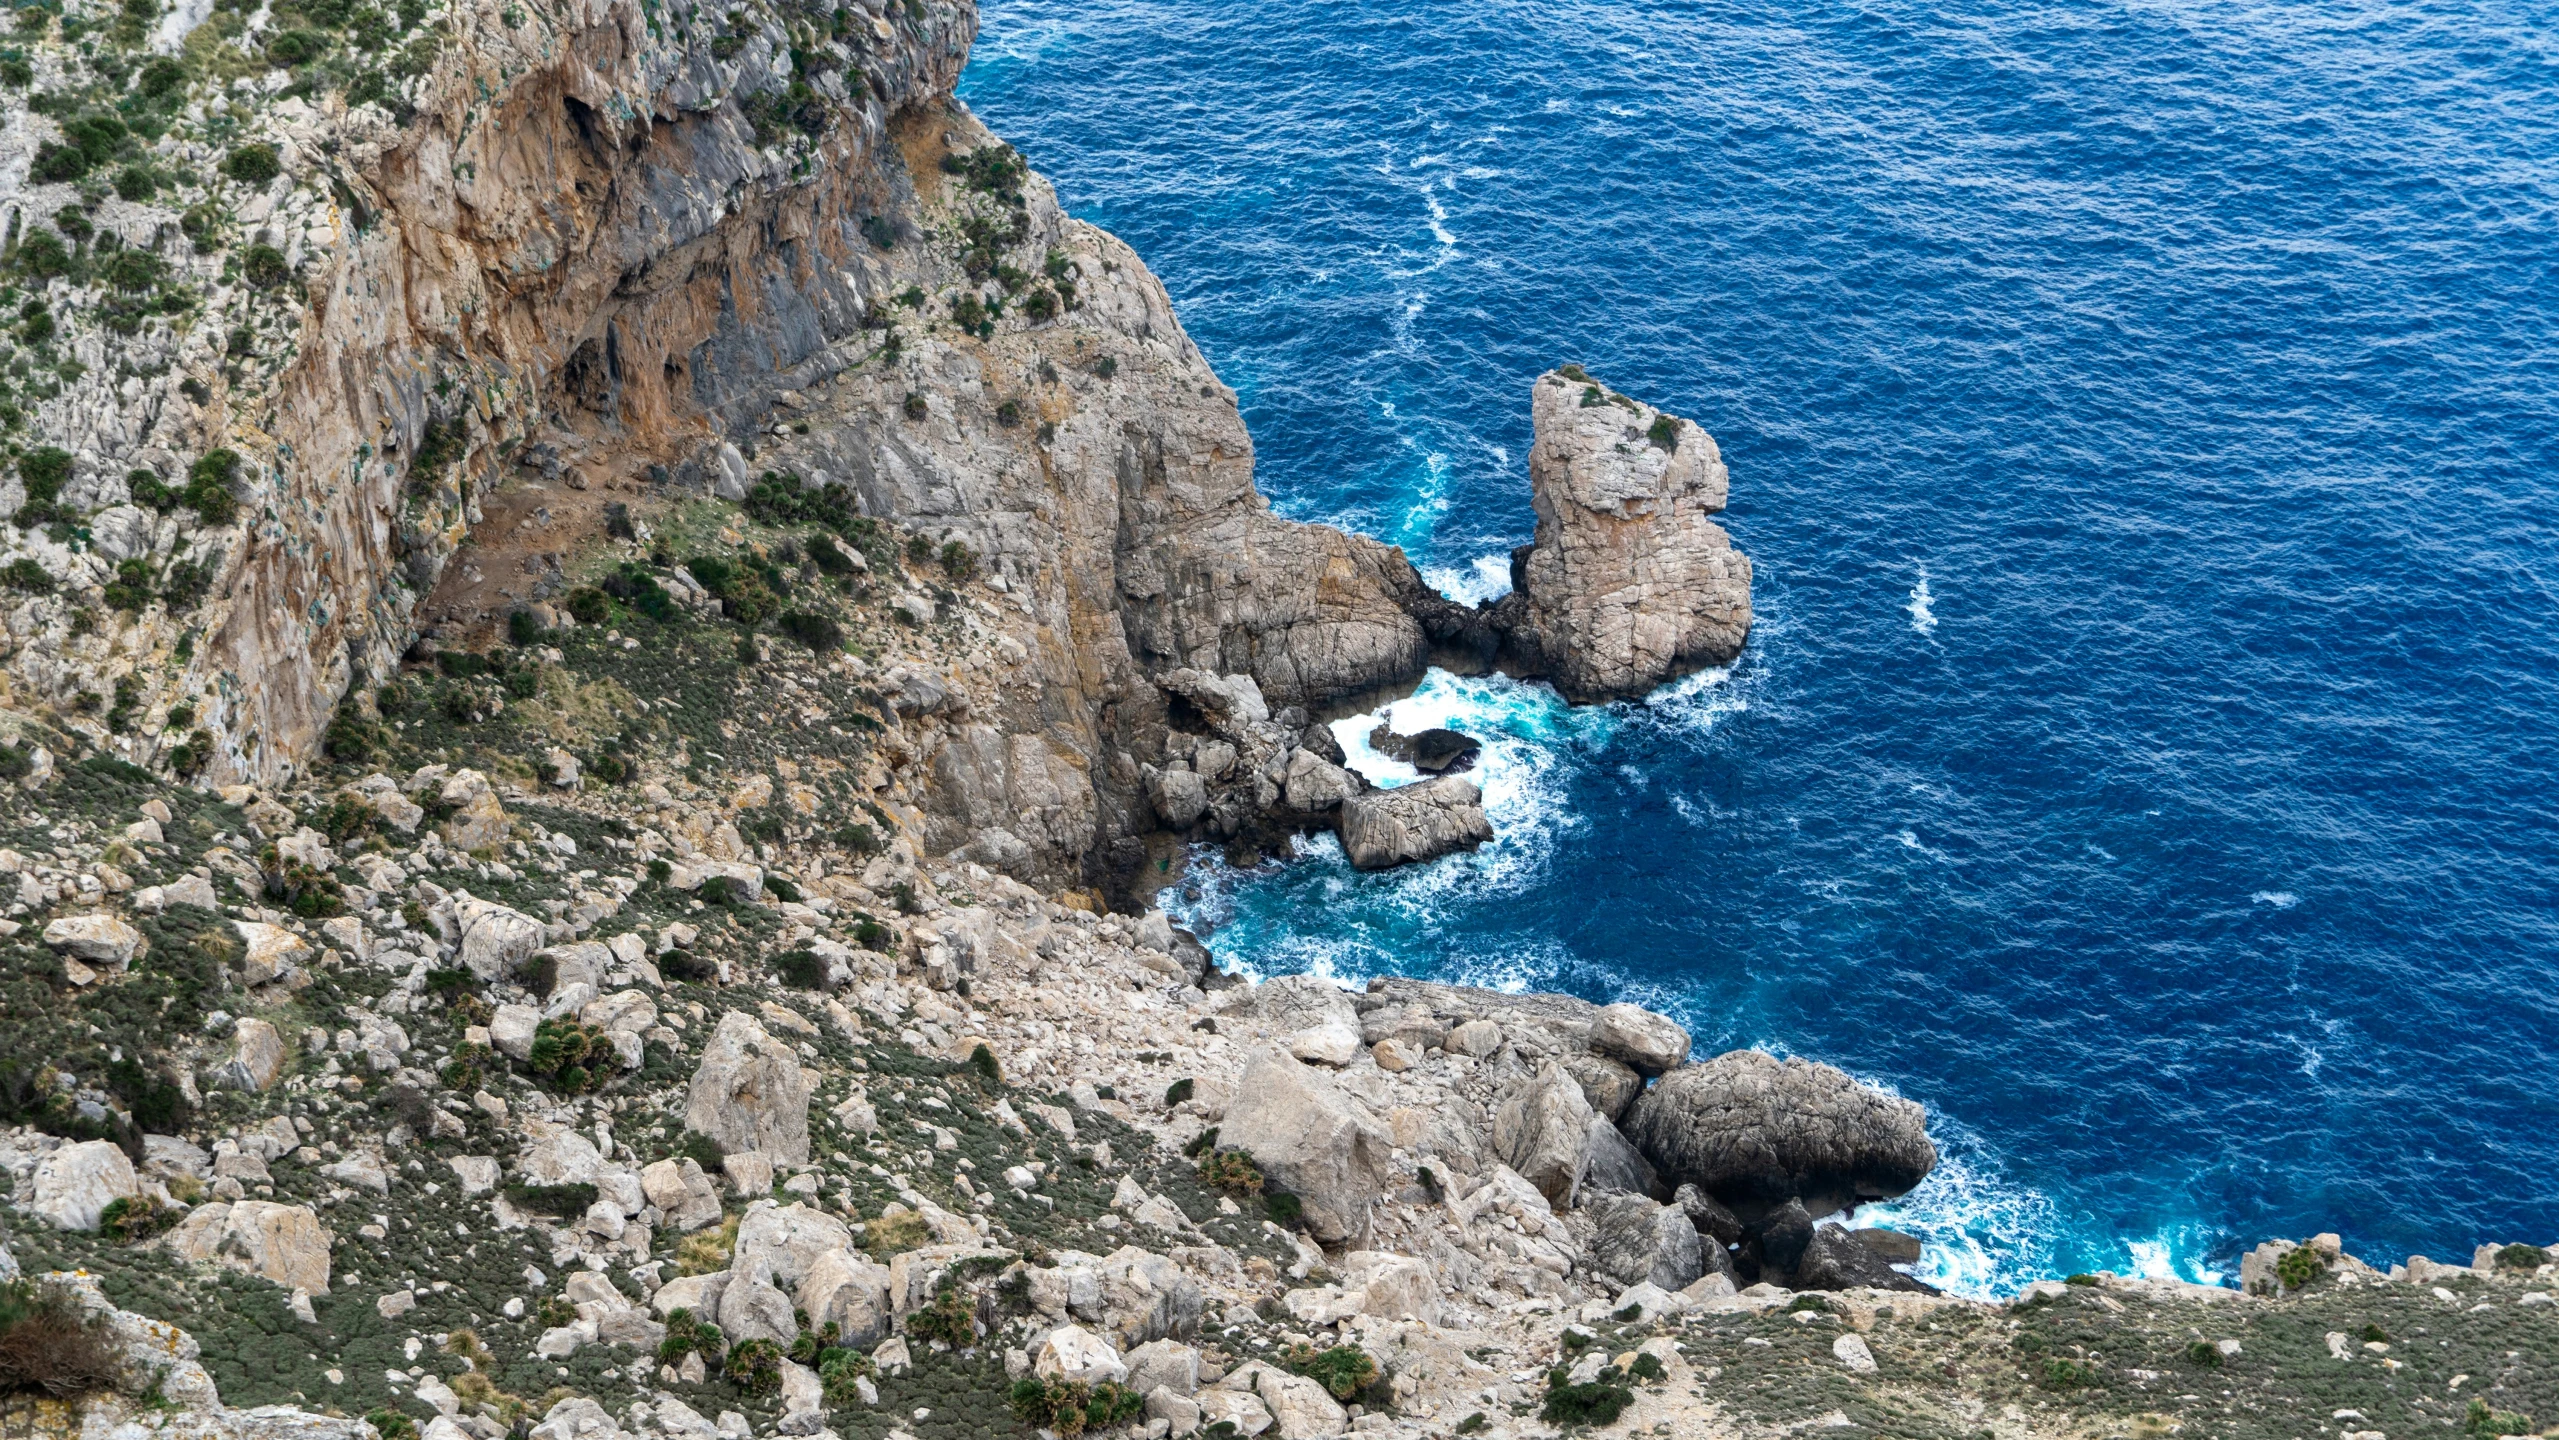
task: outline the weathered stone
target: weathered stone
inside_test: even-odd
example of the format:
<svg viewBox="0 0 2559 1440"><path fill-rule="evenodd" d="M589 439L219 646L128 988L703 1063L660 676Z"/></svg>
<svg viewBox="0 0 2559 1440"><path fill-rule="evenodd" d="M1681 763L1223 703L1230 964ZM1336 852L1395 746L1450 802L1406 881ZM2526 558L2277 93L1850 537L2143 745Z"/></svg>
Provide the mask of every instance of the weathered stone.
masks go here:
<svg viewBox="0 0 2559 1440"><path fill-rule="evenodd" d="M1362 1106L1325 1077L1284 1052L1265 1047L1248 1058L1221 1127L1221 1144L1246 1151L1275 1185L1299 1197L1310 1232L1329 1242L1355 1238L1368 1233L1370 1205L1385 1192L1390 1180L1391 1135Z"/></svg>
<svg viewBox="0 0 2559 1440"><path fill-rule="evenodd" d="M447 845L466 853L494 849L507 839L511 822L484 775L470 768L453 772L442 784L439 794L440 802L453 810L440 828Z"/></svg>
<svg viewBox="0 0 2559 1440"><path fill-rule="evenodd" d="M508 977L543 945L544 932L540 921L507 907L458 891L452 896L453 914L459 930L458 960L484 983Z"/></svg>
<svg viewBox="0 0 2559 1440"><path fill-rule="evenodd" d="M1576 1082L1551 1060L1507 1088L1496 1102L1491 1133L1493 1151L1512 1169L1532 1183L1556 1208L1570 1208L1581 1185L1588 1161L1589 1132L1595 1116Z"/></svg>
<svg viewBox="0 0 2559 1440"><path fill-rule="evenodd" d="M1670 1183L1693 1183L1727 1203L1769 1204L1800 1196L1817 1215L1852 1203L1906 1193L1929 1173L1936 1159L1920 1105L1863 1086L1833 1067L1751 1051L1734 1051L1700 1064L1685 1065L1665 1075L1631 1107L1624 1130Z"/></svg>
<svg viewBox="0 0 2559 1440"><path fill-rule="evenodd" d="M113 914L93 913L67 916L48 922L43 932L44 943L54 951L96 967L114 970L124 969L145 947L145 940L140 931Z"/></svg>
<svg viewBox="0 0 2559 1440"><path fill-rule="evenodd" d="M166 1241L171 1252L196 1262L214 1262L264 1278L286 1289L298 1289L317 1295L329 1290L331 1235L310 1208L252 1200L204 1205L191 1212Z"/></svg>
<svg viewBox="0 0 2559 1440"><path fill-rule="evenodd" d="M1642 1076L1654 1078L1687 1061L1692 1043L1688 1031L1667 1017L1632 1004L1616 1003L1601 1007L1591 1022L1588 1040L1592 1052L1617 1060Z"/></svg>
<svg viewBox="0 0 2559 1440"><path fill-rule="evenodd" d="M1640 697L1676 675L1736 658L1752 624L1750 563L1710 518L1725 505L1728 475L1714 441L1700 427L1558 372L1547 372L1533 385L1530 478L1537 523L1534 544L1513 556L1513 591L1494 607L1504 667L1517 674L1547 679L1574 704Z"/></svg>
<svg viewBox="0 0 2559 1440"><path fill-rule="evenodd" d="M1678 1186L1672 1202L1684 1211L1699 1232L1725 1245L1738 1243L1744 1231L1743 1222L1730 1210L1693 1183L1686 1183Z"/></svg>
<svg viewBox="0 0 2559 1440"><path fill-rule="evenodd" d="M1593 1115L1588 1128L1583 1192L1624 1192L1659 1198L1668 1192L1649 1163L1604 1115Z"/></svg>
<svg viewBox="0 0 2559 1440"><path fill-rule="evenodd" d="M1699 1234L1681 1210L1659 1204L1641 1195L1618 1192L1593 1195L1587 1207L1595 1224L1595 1237L1588 1258L1594 1268L1621 1284L1649 1283L1665 1291L1679 1291L1706 1273Z"/></svg>
<svg viewBox="0 0 2559 1440"><path fill-rule="evenodd" d="M1818 1225L1813 1230L1793 1269L1793 1283L1798 1289L1835 1291L1858 1288L1929 1292L1933 1289L1893 1268L1891 1261L1859 1239L1856 1233L1838 1225Z"/></svg>
<svg viewBox="0 0 2559 1440"><path fill-rule="evenodd" d="M281 1035L273 1025L263 1020L249 1018L240 1020L234 1029L234 1056L215 1070L214 1081L228 1088L261 1092L272 1088L281 1077L290 1052Z"/></svg>
<svg viewBox="0 0 2559 1440"><path fill-rule="evenodd" d="M31 1208L56 1229L92 1231L99 1227L103 1210L112 1201L141 1194L140 1182L129 1159L120 1148L108 1141L90 1141L66 1145L41 1158L36 1167Z"/></svg>
<svg viewBox="0 0 2559 1440"><path fill-rule="evenodd" d="M1246 1390L1260 1399L1272 1415L1271 1431L1283 1440L1326 1440L1348 1430L1348 1415L1319 1382L1304 1376L1294 1375L1254 1360L1240 1367L1218 1387Z"/></svg>
<svg viewBox="0 0 2559 1440"><path fill-rule="evenodd" d="M734 1010L725 1015L708 1042L687 1094L686 1127L711 1138L725 1151L759 1151L783 1163L802 1164L808 1160L807 1111L810 1085L791 1049L772 1038L752 1016Z"/></svg>
<svg viewBox="0 0 2559 1440"><path fill-rule="evenodd" d="M1123 1356L1128 1372L1125 1384L1143 1396L1162 1388L1180 1396L1191 1396L1199 1387L1200 1352L1192 1346L1171 1340L1154 1340L1133 1348Z"/></svg>
<svg viewBox="0 0 2559 1440"><path fill-rule="evenodd" d="M1580 1086L1586 1099L1594 1111L1613 1122L1620 1120L1644 1087L1643 1077L1624 1063L1600 1054L1574 1051L1561 1057L1560 1063Z"/></svg>
<svg viewBox="0 0 2559 1440"><path fill-rule="evenodd" d="M813 1328L832 1322L838 1325L844 1345L866 1350L888 1336L892 1321L889 1269L850 1249L837 1249L815 1257L798 1283L796 1298Z"/></svg>
<svg viewBox="0 0 2559 1440"><path fill-rule="evenodd" d="M1033 1353L1032 1363L1035 1374L1091 1385L1126 1381L1130 1372L1118 1353L1106 1340L1076 1325L1066 1324L1051 1330Z"/></svg>
<svg viewBox="0 0 2559 1440"><path fill-rule="evenodd" d="M1346 856L1356 869L1373 870L1426 861L1481 845L1494 835L1482 809L1480 788L1463 777L1450 776L1386 790L1369 791L1343 802L1339 810L1341 839Z"/></svg>
<svg viewBox="0 0 2559 1440"><path fill-rule="evenodd" d="M244 983L253 986L270 983L308 963L312 948L299 936L283 927L261 922L233 921L233 927L244 944L241 962Z"/></svg>

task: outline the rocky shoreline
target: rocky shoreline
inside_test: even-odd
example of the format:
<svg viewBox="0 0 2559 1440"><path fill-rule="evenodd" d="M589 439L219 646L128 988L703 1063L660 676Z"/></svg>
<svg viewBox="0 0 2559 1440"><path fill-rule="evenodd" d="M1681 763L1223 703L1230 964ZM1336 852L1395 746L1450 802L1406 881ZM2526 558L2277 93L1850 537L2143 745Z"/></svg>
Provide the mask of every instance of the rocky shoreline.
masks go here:
<svg viewBox="0 0 2559 1440"><path fill-rule="evenodd" d="M1920 1109L1825 1066L1742 1051L1700 1058L1674 1021L1633 1007L1386 979L1354 995L1302 976L1243 985L1148 903L1188 846L1250 860L1329 831L1361 869L1428 862L1490 838L1463 735L1410 737L1423 782L1381 789L1353 771L1321 716L1443 665L1544 679L1576 704L1634 699L1747 643L1751 566L1718 523L1729 476L1708 434L1564 365L1530 384L1535 532L1503 601L1471 609L1434 594L1392 546L1270 513L1237 409L1134 252L1062 212L1048 183L950 97L977 15L953 0L673 12L628 1L220 8L167 18L73 0L21 12L0 159L27 387L12 395L0 786L0 1432L104 1440L714 1440L1065 1435L1985 1435L2519 1433L2559 1410L2548 1253L2522 1244L2375 1273L2325 1236L2252 1253L2241 1292L2085 1275L1994 1304L1929 1291L1913 1238L1855 1224L1854 1207L1920 1185L1937 1161Z"/></svg>

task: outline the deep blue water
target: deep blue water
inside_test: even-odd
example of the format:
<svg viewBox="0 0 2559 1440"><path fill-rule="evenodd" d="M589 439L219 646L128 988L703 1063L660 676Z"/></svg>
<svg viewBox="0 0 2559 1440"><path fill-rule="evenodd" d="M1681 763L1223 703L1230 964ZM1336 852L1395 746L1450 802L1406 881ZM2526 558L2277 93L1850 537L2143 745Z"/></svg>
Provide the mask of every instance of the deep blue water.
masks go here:
<svg viewBox="0 0 2559 1440"><path fill-rule="evenodd" d="M2559 1236L2559 776L2559 277L2559 5L1715 4L992 0L963 95L1056 182L1069 208L1136 245L1245 409L1274 505L1399 541L1452 591L1478 595L1527 534L1528 382L1566 359L1708 427L1732 468L1731 532L1757 562L1759 626L1741 663L1643 706L1568 712L1541 688L1435 676L1396 720L1447 718L1495 738L1484 776L1502 840L1473 858L1361 878L1326 843L1293 865L1241 876L1206 865L1173 901L1256 968L1405 973L1643 998L1683 1016L1705 1050L1752 1044L1829 1061L1927 1104L1947 1163L1893 1214L1928 1237L1930 1272L1973 1289L2096 1266L2214 1276L2257 1239L2332 1229L2372 1260Z"/></svg>

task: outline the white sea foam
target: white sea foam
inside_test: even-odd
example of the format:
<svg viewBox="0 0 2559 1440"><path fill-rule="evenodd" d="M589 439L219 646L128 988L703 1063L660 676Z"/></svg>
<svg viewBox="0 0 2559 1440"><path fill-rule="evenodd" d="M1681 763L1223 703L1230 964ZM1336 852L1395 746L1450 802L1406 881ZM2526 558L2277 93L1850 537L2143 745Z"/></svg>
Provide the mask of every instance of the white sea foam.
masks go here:
<svg viewBox="0 0 2559 1440"><path fill-rule="evenodd" d="M1926 569L1923 565L1919 570L1917 581L1910 593L1910 602L1907 608L1913 629L1923 636L1932 634L1938 625L1933 610L1933 598Z"/></svg>
<svg viewBox="0 0 2559 1440"><path fill-rule="evenodd" d="M2279 910L2287 910L2299 904L2299 897L2294 893L2282 891L2258 891L2251 895L2252 902L2269 905Z"/></svg>
<svg viewBox="0 0 2559 1440"><path fill-rule="evenodd" d="M1464 605L1476 605L1508 594L1511 588L1509 559L1507 555L1477 556L1462 566L1432 567L1422 570L1423 580L1444 597Z"/></svg>

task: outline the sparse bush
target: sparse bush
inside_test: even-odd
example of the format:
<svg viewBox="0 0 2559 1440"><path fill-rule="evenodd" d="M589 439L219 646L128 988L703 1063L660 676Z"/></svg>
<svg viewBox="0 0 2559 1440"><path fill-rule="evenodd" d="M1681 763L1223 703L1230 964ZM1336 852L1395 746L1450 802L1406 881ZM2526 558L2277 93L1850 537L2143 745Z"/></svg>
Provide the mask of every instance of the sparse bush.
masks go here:
<svg viewBox="0 0 2559 1440"><path fill-rule="evenodd" d="M1211 1150L1200 1158L1196 1167L1197 1178L1205 1186L1232 1196L1249 1196L1263 1193L1266 1181L1258 1166L1248 1154L1239 1150Z"/></svg>
<svg viewBox="0 0 2559 1440"><path fill-rule="evenodd" d="M231 488L241 462L237 453L227 449L216 449L199 458L190 468L184 501L207 526L229 524L237 516L238 502Z"/></svg>
<svg viewBox="0 0 2559 1440"><path fill-rule="evenodd" d="M932 1241L932 1233L919 1214L901 1209L883 1215L865 1226L862 1241L862 1249L884 1263L894 1255L919 1248Z"/></svg>
<svg viewBox="0 0 2559 1440"><path fill-rule="evenodd" d="M967 1349L976 1342L977 1334L973 1307L956 1285L946 1285L929 1304L910 1313L905 1321L908 1335L930 1342L939 1342L954 1350Z"/></svg>
<svg viewBox="0 0 2559 1440"><path fill-rule="evenodd" d="M529 1068L565 1093L578 1094L605 1084L622 1063L605 1031L565 1017L542 1021L537 1027L527 1062Z"/></svg>
<svg viewBox="0 0 2559 1440"><path fill-rule="evenodd" d="M2277 1262L2276 1269L2277 1277L2285 1288L2297 1289L2308 1285L2322 1274L2325 1268L2318 1254L2306 1246L2287 1251Z"/></svg>
<svg viewBox="0 0 2559 1440"><path fill-rule="evenodd" d="M165 1204L147 1194L113 1199L101 1211L100 1230L123 1244L131 1245L151 1238L175 1226L185 1216L182 1208Z"/></svg>
<svg viewBox="0 0 2559 1440"><path fill-rule="evenodd" d="M1304 1220L1303 1204L1299 1197L1293 1194L1275 1191L1264 1195L1265 1213L1270 1220L1285 1229L1297 1228Z"/></svg>
<svg viewBox="0 0 2559 1440"><path fill-rule="evenodd" d="M1194 1081L1190 1078L1186 1077L1175 1081L1165 1091L1164 1102L1168 1108L1177 1106L1191 1099L1195 1090Z"/></svg>
<svg viewBox="0 0 2559 1440"><path fill-rule="evenodd" d="M2219 1369L2224 1363L2223 1353L2214 1342L2204 1339L2197 1339L2188 1344L2183 1351L2184 1358L2190 1363L2205 1369Z"/></svg>
<svg viewBox="0 0 2559 1440"><path fill-rule="evenodd" d="M329 918L346 913L344 886L333 876L299 860L283 856L276 845L270 842L260 850L258 857L265 897L305 919Z"/></svg>
<svg viewBox="0 0 2559 1440"><path fill-rule="evenodd" d="M610 619L611 609L609 600L601 590L591 586L575 588L566 598L565 607L570 615L582 625L593 626L603 625Z"/></svg>
<svg viewBox="0 0 2559 1440"><path fill-rule="evenodd" d="M776 956L773 963L777 973L784 983L794 988L815 991L823 988L825 979L825 963L814 952L806 949L796 949Z"/></svg>
<svg viewBox="0 0 2559 1440"><path fill-rule="evenodd" d="M939 561L945 573L955 582L964 583L976 574L978 555L961 541L953 539L945 542L939 550Z"/></svg>
<svg viewBox="0 0 2559 1440"><path fill-rule="evenodd" d="M876 1365L869 1356L848 1348L829 1348L820 1351L817 1364L826 1403L833 1408L848 1408L861 1402L859 1381L876 1374Z"/></svg>
<svg viewBox="0 0 2559 1440"><path fill-rule="evenodd" d="M50 593L55 587L55 579L34 558L22 556L9 562L5 567L0 567L0 583L12 589L33 593Z"/></svg>
<svg viewBox="0 0 2559 1440"><path fill-rule="evenodd" d="M281 171L277 150L272 144L254 143L235 147L225 159L221 168L224 175L233 180L253 188L265 188Z"/></svg>
<svg viewBox="0 0 2559 1440"><path fill-rule="evenodd" d="M502 1191L510 1203L519 1209L560 1218L572 1219L582 1216L598 1199L598 1191L594 1185L582 1183L543 1185L516 1181L506 1185Z"/></svg>
<svg viewBox="0 0 2559 1440"><path fill-rule="evenodd" d="M1680 431L1677 421L1667 414L1660 414L1653 422L1647 431L1647 438L1652 445L1665 451L1676 451Z"/></svg>
<svg viewBox="0 0 2559 1440"><path fill-rule="evenodd" d="M973 1047L965 1063L968 1069L989 1087L1001 1086L1002 1082L1001 1067L991 1048L982 1043Z"/></svg>
<svg viewBox="0 0 2559 1440"><path fill-rule="evenodd" d="M2097 1374L2093 1363L2060 1356L2046 1358L2038 1378L2047 1388L2066 1389L2087 1387L2097 1383Z"/></svg>
<svg viewBox="0 0 2559 1440"><path fill-rule="evenodd" d="M1144 1412L1145 1400L1125 1386L1107 1381L1094 1385L1052 1377L1027 1377L1015 1383L1008 1397L1012 1411L1024 1423L1066 1437L1102 1430L1132 1421Z"/></svg>
<svg viewBox="0 0 2559 1440"><path fill-rule="evenodd" d="M1282 1368L1318 1381L1338 1400L1347 1402L1378 1380L1379 1370L1373 1358L1356 1346L1336 1346L1321 1350L1302 1342L1291 1344L1278 1353L1277 1359Z"/></svg>
<svg viewBox="0 0 2559 1440"><path fill-rule="evenodd" d="M1623 1386L1607 1383L1617 1372L1604 1370L1602 1379L1577 1384L1568 1382L1561 1368L1549 1373L1549 1386L1539 1417L1553 1425L1605 1425L1613 1423L1631 1401L1631 1392Z"/></svg>
<svg viewBox="0 0 2559 1440"><path fill-rule="evenodd" d="M783 614L777 623L783 633L805 645L814 653L824 654L839 651L844 647L845 636L840 624L829 617L805 610L793 610Z"/></svg>
<svg viewBox="0 0 2559 1440"><path fill-rule="evenodd" d="M0 1394L39 1392L62 1398L102 1388L112 1383L116 1360L98 1329L83 1317L75 1299L68 1293L30 1278L0 1282Z"/></svg>
<svg viewBox="0 0 2559 1440"><path fill-rule="evenodd" d="M734 1248L740 1220L737 1214L728 1215L719 1229L686 1236L679 1240L676 1253L678 1276L711 1274L726 1270Z"/></svg>
<svg viewBox="0 0 2559 1440"><path fill-rule="evenodd" d="M384 1408L368 1412L364 1418L367 1424L371 1425L381 1440L418 1440L418 1432L414 1422L406 1415L396 1410Z"/></svg>
<svg viewBox="0 0 2559 1440"><path fill-rule="evenodd" d="M781 1383L780 1367L783 1357L779 1347L771 1340L754 1337L731 1348L721 1370L723 1377L749 1395L771 1394L779 1390Z"/></svg>
<svg viewBox="0 0 2559 1440"><path fill-rule="evenodd" d="M2532 1433L2532 1421L2528 1415L2495 1410L2483 1399L2474 1397L2469 1403L2464 1419L2463 1433L2475 1437L2487 1437L2511 1435L2526 1435Z"/></svg>
<svg viewBox="0 0 2559 1440"><path fill-rule="evenodd" d="M2550 1253L2544 1247L2518 1243L2505 1246L2495 1253L2494 1262L2495 1269L2528 1272L2533 1271L2550 1262Z"/></svg>
<svg viewBox="0 0 2559 1440"><path fill-rule="evenodd" d="M835 835L836 842L856 854L870 855L879 853L885 848L877 832L871 825L861 822L853 822L839 828Z"/></svg>

